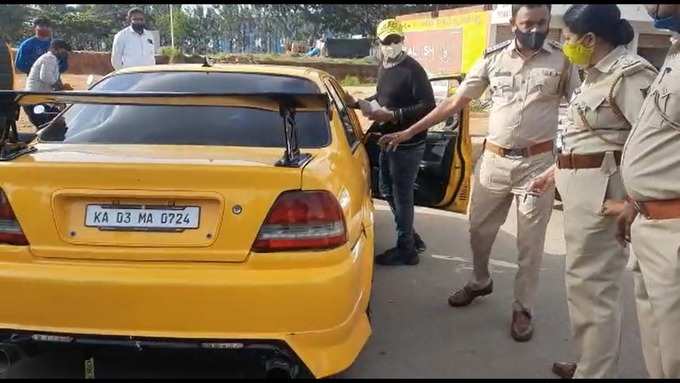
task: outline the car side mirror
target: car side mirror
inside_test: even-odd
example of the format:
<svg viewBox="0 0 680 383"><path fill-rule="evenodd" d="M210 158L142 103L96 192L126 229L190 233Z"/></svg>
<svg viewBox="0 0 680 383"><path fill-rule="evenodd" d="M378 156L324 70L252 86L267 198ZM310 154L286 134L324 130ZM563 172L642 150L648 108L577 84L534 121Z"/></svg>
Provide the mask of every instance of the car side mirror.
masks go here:
<svg viewBox="0 0 680 383"><path fill-rule="evenodd" d="M84 83L86 84L88 88L92 86L93 83L94 85L95 79L93 74L92 74L88 76L87 77L87 81Z"/></svg>

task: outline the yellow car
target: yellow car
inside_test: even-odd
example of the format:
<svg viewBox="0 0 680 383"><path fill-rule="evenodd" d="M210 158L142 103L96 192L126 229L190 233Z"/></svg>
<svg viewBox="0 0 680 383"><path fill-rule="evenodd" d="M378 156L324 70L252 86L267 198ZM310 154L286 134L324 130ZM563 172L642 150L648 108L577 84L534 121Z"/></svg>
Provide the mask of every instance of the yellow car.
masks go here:
<svg viewBox="0 0 680 383"><path fill-rule="evenodd" d="M261 351L266 355L264 368L270 376L310 375L318 378L340 373L352 364L370 336L369 307L373 271L374 225L372 194L372 167L356 113L345 105L345 92L332 75L308 68L256 65L194 65L186 64L128 68L108 75L84 92L39 93L0 91L3 145L0 155L0 285L4 310L0 310L0 340L6 349L27 350L38 344L130 346L138 348L173 347ZM418 204L453 211L466 211L471 160L466 111L429 134L416 192ZM33 138L22 135L19 143L13 126L17 105L58 103L70 105ZM444 79L445 92L454 79Z"/></svg>

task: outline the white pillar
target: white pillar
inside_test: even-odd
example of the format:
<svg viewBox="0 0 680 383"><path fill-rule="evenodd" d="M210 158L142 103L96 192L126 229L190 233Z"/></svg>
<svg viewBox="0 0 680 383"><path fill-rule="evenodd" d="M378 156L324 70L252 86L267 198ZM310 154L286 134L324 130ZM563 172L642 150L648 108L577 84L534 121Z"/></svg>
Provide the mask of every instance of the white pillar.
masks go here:
<svg viewBox="0 0 680 383"><path fill-rule="evenodd" d="M174 50L174 27L173 16L173 12L172 8L173 4L169 4L170 8L170 26L171 42L171 46Z"/></svg>

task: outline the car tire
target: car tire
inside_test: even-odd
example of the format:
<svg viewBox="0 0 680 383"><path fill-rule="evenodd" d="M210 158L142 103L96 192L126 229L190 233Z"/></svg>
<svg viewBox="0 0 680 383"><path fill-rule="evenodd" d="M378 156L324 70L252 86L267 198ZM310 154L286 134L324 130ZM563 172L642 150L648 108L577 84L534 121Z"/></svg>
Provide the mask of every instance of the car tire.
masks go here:
<svg viewBox="0 0 680 383"><path fill-rule="evenodd" d="M5 90L14 90L14 71L11 51L9 46L4 40L0 40L0 89Z"/></svg>

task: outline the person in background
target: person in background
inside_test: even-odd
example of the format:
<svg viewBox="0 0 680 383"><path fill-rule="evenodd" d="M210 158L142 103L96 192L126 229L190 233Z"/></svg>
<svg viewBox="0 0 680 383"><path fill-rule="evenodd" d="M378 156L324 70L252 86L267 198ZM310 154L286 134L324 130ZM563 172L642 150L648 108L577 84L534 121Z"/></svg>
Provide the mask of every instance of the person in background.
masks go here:
<svg viewBox="0 0 680 383"><path fill-rule="evenodd" d="M120 31L114 36L113 45L111 56L111 64L115 70L130 67L139 66L156 65L155 56L153 35L145 28L145 16L143 11L139 8L133 8L128 11L128 19L130 26Z"/></svg>
<svg viewBox="0 0 680 383"><path fill-rule="evenodd" d="M633 274L641 343L646 366L650 377L680 379L680 131L680 4L645 4L649 15L654 19L654 28L672 31L671 45L665 61L652 85L647 91L647 96L623 149L621 171L624 185L628 195L623 212L618 219L619 226L617 236L622 245L630 241L635 259Z"/></svg>
<svg viewBox="0 0 680 383"><path fill-rule="evenodd" d="M36 18L33 22L35 36L26 39L18 46L15 61L15 67L18 71L29 74L32 67L38 58L44 54L49 50L52 39L52 33L51 22L45 18ZM68 59L64 58L59 61L59 69L60 73L66 72L68 68Z"/></svg>
<svg viewBox="0 0 680 383"><path fill-rule="evenodd" d="M377 93L363 101L376 100L381 107L370 112L366 117L375 122L376 129L383 133L391 133L404 130L431 111L435 106L435 100L431 84L425 71L420 64L403 50L404 33L401 25L396 19L386 19L377 26L377 35L381 45L382 59L378 72ZM394 215L397 228L397 242L396 247L389 249L376 257L376 263L384 265L416 265L419 261L418 253L425 251L425 244L414 229L414 190L420 164L424 155L427 132L423 131L407 140L393 150L381 149L379 160L379 178L380 192L389 204ZM350 107L358 107L359 101L350 96Z"/></svg>
<svg viewBox="0 0 680 383"><path fill-rule="evenodd" d="M515 37L488 49L483 56L472 68L454 96L443 101L429 114L405 130L381 137L381 142L389 147L396 146L422 134L430 127L460 112L472 100L480 97L488 87L491 93L492 107L489 117L489 130L473 185L469 210L470 232L470 243L473 256L473 272L469 281L449 297L448 304L454 307L468 306L475 298L493 293L493 286L489 266L491 249L500 227L506 220L510 208L514 200L517 211L517 223L518 271L515 278L510 331L512 338L519 342L529 341L533 333L533 307L538 291L539 272L543 257L546 229L551 215L554 198L554 186L540 196L525 189L531 181L554 164L554 141L557 135L559 106L562 99L568 99L580 83L576 69L563 54L559 44L546 40L549 31L551 8L550 4L513 4L510 22Z"/></svg>
<svg viewBox="0 0 680 383"><path fill-rule="evenodd" d="M58 39L54 39L50 44L49 50L39 58L33 65L26 81L25 90L35 92L46 92L68 90L73 90L70 85L62 83L58 66L58 62L68 57L71 48L64 40ZM45 105L46 112L39 114L35 114L33 109L36 105L24 105L23 109L31 122L37 129L41 129L45 124L52 120L55 114L59 112L58 108L49 105Z"/></svg>
<svg viewBox="0 0 680 383"><path fill-rule="evenodd" d="M623 304L622 279L628 258L627 250L616 241L616 207L622 204L626 195L619 168L622 149L640 110L645 97L644 90L649 88L658 71L643 58L628 51L625 46L634 39L634 31L628 20L622 19L619 8L614 4L578 4L570 7L563 16L565 26L563 51L570 61L584 70L584 81L571 100L567 111L563 136L564 145L555 165L535 180L529 189L540 193L556 184L562 198L566 249L565 283L572 333L578 356L577 362L555 363L552 370L561 378L617 378L621 344Z"/></svg>

